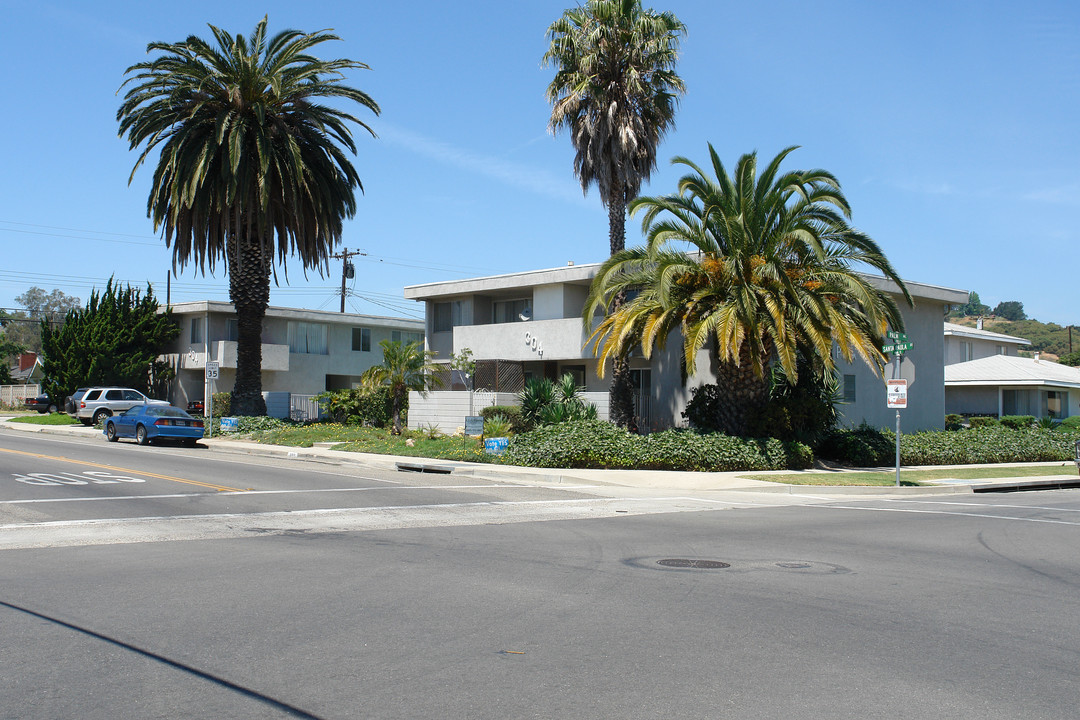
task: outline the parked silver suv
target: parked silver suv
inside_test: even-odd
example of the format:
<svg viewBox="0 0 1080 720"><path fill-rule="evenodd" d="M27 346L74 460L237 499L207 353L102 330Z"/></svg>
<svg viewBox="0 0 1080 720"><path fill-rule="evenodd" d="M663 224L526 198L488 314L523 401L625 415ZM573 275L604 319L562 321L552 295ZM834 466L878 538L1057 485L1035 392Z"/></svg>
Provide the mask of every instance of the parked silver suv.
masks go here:
<svg viewBox="0 0 1080 720"><path fill-rule="evenodd" d="M150 399L135 389L115 387L94 387L87 390L75 403L75 409L74 416L87 426L101 423L105 418L140 404L154 404L169 405L169 401Z"/></svg>

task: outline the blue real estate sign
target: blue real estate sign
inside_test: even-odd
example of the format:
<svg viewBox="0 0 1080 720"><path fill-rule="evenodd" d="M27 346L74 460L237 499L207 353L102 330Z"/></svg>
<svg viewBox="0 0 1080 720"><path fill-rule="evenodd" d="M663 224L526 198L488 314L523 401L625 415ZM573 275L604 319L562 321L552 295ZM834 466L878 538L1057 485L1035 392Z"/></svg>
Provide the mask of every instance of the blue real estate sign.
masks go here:
<svg viewBox="0 0 1080 720"><path fill-rule="evenodd" d="M507 437L499 437L497 438L489 438L485 439L485 452L489 454L502 454L508 446L509 438Z"/></svg>

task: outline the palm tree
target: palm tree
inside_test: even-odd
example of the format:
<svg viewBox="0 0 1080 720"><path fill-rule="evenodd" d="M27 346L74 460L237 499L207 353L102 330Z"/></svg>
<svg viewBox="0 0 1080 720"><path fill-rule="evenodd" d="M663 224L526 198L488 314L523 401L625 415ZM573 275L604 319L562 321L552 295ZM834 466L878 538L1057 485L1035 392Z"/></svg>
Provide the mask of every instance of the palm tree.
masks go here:
<svg viewBox="0 0 1080 720"><path fill-rule="evenodd" d="M391 393L392 413L392 433L399 436L402 431L401 414L407 403L408 391L416 391L425 397L428 390L442 387L442 380L435 374L442 366L431 361L436 352L423 350L419 342L404 343L384 340L379 343L383 353L383 364L368 369L362 376L362 383L368 387L388 387Z"/></svg>
<svg viewBox="0 0 1080 720"><path fill-rule="evenodd" d="M214 43L192 36L178 43L151 42L146 51L162 53L154 59L129 66L122 88L129 87L117 114L120 137L126 134L132 150L144 145L128 182L154 149L161 148L146 211L173 251L174 272L191 261L202 273L222 262L228 272L230 297L238 320L237 371L231 406L238 415L264 415L266 409L261 394L261 333L275 261L283 264L290 255L299 255L305 272L315 268L321 275L335 246L341 239L343 218L356 214L354 188L364 189L344 150L357 153L349 123L355 123L374 136L372 129L353 115L326 104L343 98L379 114L379 107L366 93L341 83L347 70L368 69L367 64L345 59L323 61L308 54L314 46L338 37L325 30L309 33L287 29L267 39L265 16L247 39L210 25Z"/></svg>
<svg viewBox="0 0 1080 720"><path fill-rule="evenodd" d="M678 194L639 198L631 204L631 215L642 210L646 245L616 254L603 264L592 284L583 315L587 325L598 308L612 311L593 331L601 361L623 354L638 343L648 358L654 346L662 348L671 332L681 330L686 373L695 372L698 351L708 345L721 389L729 401L722 407L721 427L731 434L742 434L753 409L767 400L766 370L775 363L793 385L798 379L798 357L810 358L823 373L834 371L833 345L849 363L856 353L879 371L886 360L880 349L887 328L904 329L897 302L854 268L868 265L896 284L909 306L912 298L878 245L868 236L849 225L850 207L835 177L823 170L780 172L781 163L796 147L784 149L758 176L756 152L741 156L731 177L710 144L709 149L714 179L687 158L673 159L693 171L679 179ZM626 291L635 293L627 303L612 310L613 297Z"/></svg>
<svg viewBox="0 0 1080 720"><path fill-rule="evenodd" d="M556 74L546 92L553 109L549 125L552 133L567 127L576 152L574 170L585 192L595 184L609 216L609 243L611 255L624 250L626 204L638 195L642 183L650 178L660 140L673 125L678 96L685 91L683 80L674 72L680 39L687 29L672 13L643 10L640 0L586 0L584 5L568 10L547 29L550 45L543 64L556 66ZM634 429L632 390L626 357L614 357L610 415L617 424Z"/></svg>

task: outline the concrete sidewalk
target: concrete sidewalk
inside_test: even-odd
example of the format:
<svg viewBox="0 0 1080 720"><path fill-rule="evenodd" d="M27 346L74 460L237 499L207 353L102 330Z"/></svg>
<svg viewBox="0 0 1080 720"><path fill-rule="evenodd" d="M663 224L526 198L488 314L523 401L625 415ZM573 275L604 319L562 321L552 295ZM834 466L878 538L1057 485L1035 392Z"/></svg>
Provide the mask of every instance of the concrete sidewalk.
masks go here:
<svg viewBox="0 0 1080 720"><path fill-rule="evenodd" d="M794 471L700 472L614 469L568 469L534 468L332 450L329 442L306 448L262 444L221 435L204 439L199 443L215 452L304 460L344 465L354 465L392 471L434 472L494 479L532 485L605 485L643 490L700 492L727 491L828 495L909 495L971 493L993 488L1036 489L1047 484L1080 483L1078 475L1050 475L973 479L940 479L927 486L871 486L789 484L753 479L747 475L786 475ZM51 426L8 422L11 417L0 417L0 429L105 439L101 430L81 425ZM968 471L975 468L1032 467L1059 468L1063 463L1018 463L980 466L926 466L918 469L961 469ZM859 469L801 470L807 474L842 475ZM878 471L890 471L892 468L872 468Z"/></svg>

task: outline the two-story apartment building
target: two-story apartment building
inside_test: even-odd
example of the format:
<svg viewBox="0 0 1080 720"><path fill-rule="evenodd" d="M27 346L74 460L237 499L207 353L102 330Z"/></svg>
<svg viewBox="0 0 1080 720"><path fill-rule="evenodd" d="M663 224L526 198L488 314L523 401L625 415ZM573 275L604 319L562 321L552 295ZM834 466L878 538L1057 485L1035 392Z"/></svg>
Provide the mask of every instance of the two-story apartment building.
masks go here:
<svg viewBox="0 0 1080 720"><path fill-rule="evenodd" d="M948 365L999 355L1017 356L1021 348L1030 347L1031 342L1026 339L984 330L980 319L976 327L947 322L944 323L945 350L944 363Z"/></svg>
<svg viewBox="0 0 1080 720"><path fill-rule="evenodd" d="M585 300L599 264L588 264L405 287L404 296L424 303L427 345L442 361L468 348L476 360L504 367L503 375L519 381L488 389L512 393L519 389L521 378L532 376L557 377L570 372L596 400L602 416L606 411L606 396L610 382L610 372L603 380L597 376L597 362L581 321ZM943 363L943 320L945 305L965 303L967 292L917 283L906 283L917 304L914 309L903 306L907 335L915 344L899 368L886 370L912 379L905 427L912 429L942 427L944 414ZM632 379L637 390L636 404L641 428L659 429L684 424L681 416L693 388L715 380L706 350L700 355L697 375L682 382L681 343L674 339L647 359L637 352L630 359ZM887 409L885 381L861 361L841 363L845 400L842 410L845 422L854 425L864 421L876 426L892 426L896 412ZM898 288L883 278L870 277L872 284L899 297Z"/></svg>
<svg viewBox="0 0 1080 720"><path fill-rule="evenodd" d="M325 391L355 387L364 371L382 362L381 340L423 341L424 321L357 314L269 307L265 316L262 338L262 384L264 392L273 392L312 395ZM235 380L237 327L236 315L231 302L199 301L173 304L169 307L181 328L181 333L168 350L166 357L175 367L177 374L168 398L175 404L185 406L189 401L206 399L210 384L205 379L206 361L219 362L219 377L213 385L216 392L231 391Z"/></svg>

